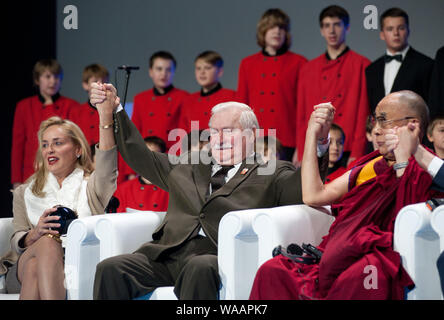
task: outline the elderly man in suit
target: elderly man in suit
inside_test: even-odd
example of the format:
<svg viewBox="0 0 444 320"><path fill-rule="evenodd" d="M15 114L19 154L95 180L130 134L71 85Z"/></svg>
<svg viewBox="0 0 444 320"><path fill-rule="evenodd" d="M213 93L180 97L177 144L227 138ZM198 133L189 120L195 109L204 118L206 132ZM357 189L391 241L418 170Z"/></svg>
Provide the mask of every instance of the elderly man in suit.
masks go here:
<svg viewBox="0 0 444 320"><path fill-rule="evenodd" d="M406 12L399 8L390 8L381 15L380 22L381 28L380 37L386 44L387 49L386 54L376 60L366 68L367 91L371 112L374 114L376 106L382 98L390 93L405 90L410 90L418 94L426 101L428 100L431 73L433 68L433 59L430 58L412 48L408 43L409 31L409 18Z"/></svg>
<svg viewBox="0 0 444 320"><path fill-rule="evenodd" d="M300 172L289 162L276 160L270 170L270 163L263 163L254 156L255 129L259 128L255 114L249 106L235 102L226 102L213 107L210 122L210 155L207 159L198 154L196 159L195 154L179 159L173 156L150 151L145 145L141 136L127 115L117 103L113 106L101 103L108 90L115 94L115 88L108 84L95 84L91 96L91 103L102 109L100 121L101 126L114 130L118 148L126 162L139 174L161 188L169 192L169 202L167 214L161 226L154 232L152 241L143 245L134 253L113 257L101 262L97 267L94 289L94 299L130 299L142 296L161 286L175 286L175 293L179 299L217 299L220 283L218 272L217 253L218 225L223 215L233 210L270 207L302 203ZM324 154L328 147L328 143L318 146L325 149L319 152ZM321 162L324 173L327 156L323 157Z"/></svg>

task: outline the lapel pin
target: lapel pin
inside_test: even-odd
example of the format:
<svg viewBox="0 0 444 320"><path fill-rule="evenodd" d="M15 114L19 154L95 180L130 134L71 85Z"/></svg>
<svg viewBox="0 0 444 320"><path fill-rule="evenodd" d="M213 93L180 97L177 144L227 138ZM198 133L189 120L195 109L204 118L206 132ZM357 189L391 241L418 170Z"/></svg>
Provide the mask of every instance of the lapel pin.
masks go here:
<svg viewBox="0 0 444 320"><path fill-rule="evenodd" d="M248 168L244 168L241 172L241 175L245 175L248 171L249 169Z"/></svg>

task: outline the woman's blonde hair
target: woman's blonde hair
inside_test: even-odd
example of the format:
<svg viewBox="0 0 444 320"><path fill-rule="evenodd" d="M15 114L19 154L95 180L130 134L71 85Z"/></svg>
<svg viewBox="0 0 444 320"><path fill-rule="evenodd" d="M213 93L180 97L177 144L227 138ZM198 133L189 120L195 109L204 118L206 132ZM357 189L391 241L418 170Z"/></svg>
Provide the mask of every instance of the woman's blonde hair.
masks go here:
<svg viewBox="0 0 444 320"><path fill-rule="evenodd" d="M291 45L290 24L290 18L285 12L277 8L272 9L268 9L262 16L257 25L257 31L256 33L257 43L261 48L265 48L265 35L268 30L276 26L278 26L286 31L286 38L284 43L282 47L286 49L289 49Z"/></svg>
<svg viewBox="0 0 444 320"><path fill-rule="evenodd" d="M44 163L44 159L42 153L42 141L44 132L51 126L60 126L66 135L71 139L75 146L80 147L81 151L81 155L77 160L76 167L83 169L86 176L90 175L94 169L93 168L90 147L82 131L74 122L55 116L41 122L38 134L39 147L38 148L34 165L35 169L35 173L29 178L27 182L35 180L31 190L34 195L41 197L45 196L43 189L47 181L48 171Z"/></svg>

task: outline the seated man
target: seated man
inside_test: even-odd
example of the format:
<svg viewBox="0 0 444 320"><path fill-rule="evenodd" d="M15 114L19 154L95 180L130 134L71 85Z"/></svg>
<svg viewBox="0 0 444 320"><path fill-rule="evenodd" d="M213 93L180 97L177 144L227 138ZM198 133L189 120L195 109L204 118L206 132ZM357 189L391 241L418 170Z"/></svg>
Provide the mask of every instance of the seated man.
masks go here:
<svg viewBox="0 0 444 320"><path fill-rule="evenodd" d="M402 267L399 254L393 250L392 241L395 217L402 207L414 203L425 201L434 195L430 190L432 180L429 174L421 168L409 152L401 148L389 149L383 140L379 141L379 151L375 151L358 160L355 167L327 185L323 184L317 168L311 163L316 156L316 143L318 138L324 136L329 129L333 119L334 107L329 104L322 104L315 107L309 122L302 165L302 177L303 199L306 204L316 206L332 204L332 212L336 219L318 248L323 254L318 264L307 264L297 263L280 255L263 264L258 271L251 293L250 299L403 299L405 286L411 288L413 282ZM418 126L421 138L427 126L428 110L424 100L418 95L410 91L403 91L387 95L376 107L376 128L379 132L378 139L385 139L384 131L395 126L406 126L409 122Z"/></svg>
<svg viewBox="0 0 444 320"><path fill-rule="evenodd" d="M217 244L219 221L229 211L256 208L263 208L302 203L300 173L290 162L276 160L263 164L254 154L255 129L259 128L256 117L251 108L245 104L234 102L225 102L213 107L209 124L211 159L200 158L201 153L190 153L189 157L176 158L175 156L149 151L137 129L120 106L116 112L117 104L111 107L105 103L99 106L100 123L106 127L114 127L118 148L126 162L140 175L169 193L168 209L163 223L153 234L153 241L144 244L132 254L121 255L107 259L98 264L94 284L94 299L131 299L145 295L161 286L174 286L174 292L179 299L217 299L220 286L217 257ZM109 84L95 84L91 97L91 104L101 103L109 90L115 92L115 88Z"/></svg>

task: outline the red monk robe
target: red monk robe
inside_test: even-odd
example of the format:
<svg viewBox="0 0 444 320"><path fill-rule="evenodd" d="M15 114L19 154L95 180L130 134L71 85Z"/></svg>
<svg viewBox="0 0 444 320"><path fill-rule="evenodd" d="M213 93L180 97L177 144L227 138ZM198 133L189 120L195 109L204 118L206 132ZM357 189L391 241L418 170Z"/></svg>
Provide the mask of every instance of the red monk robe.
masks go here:
<svg viewBox="0 0 444 320"><path fill-rule="evenodd" d="M296 263L280 255L264 263L258 271L251 292L250 299L403 299L405 287L412 288L413 282L402 267L400 255L393 250L393 236L394 224L397 214L404 206L424 201L438 194L430 189L433 178L419 166L412 156L402 177L397 178L394 170L388 166L384 159L379 159L366 167L364 166L380 154L376 151L360 159L350 175L350 191L336 204L332 205L332 211L336 218L328 233L318 247L323 253L320 263L312 265ZM365 280L369 273L364 271L367 266L374 266L377 273L377 289L369 289L365 287ZM368 179L362 176L374 170L376 176Z"/></svg>
<svg viewBox="0 0 444 320"><path fill-rule="evenodd" d="M38 146L38 139L37 135L41 122L53 116L58 116L64 119L68 117L70 110L79 106L78 102L72 99L62 96L57 93L52 99L53 103L49 105L43 105L44 99L40 94L26 98L18 102L15 111L12 134L11 169L11 180L12 184L17 183L22 183L34 173L34 161Z"/></svg>
<svg viewBox="0 0 444 320"><path fill-rule="evenodd" d="M296 125L295 136L299 162L302 158L305 142L305 132L314 106L321 103L331 102L336 107L335 122L342 127L347 138L344 145L344 151L351 151L350 158L357 159L364 155L367 141L365 136L366 120L369 114L369 109L366 86L365 69L370 63L368 59L347 48L336 60L328 60L326 53L310 61L302 67L297 94Z"/></svg>

